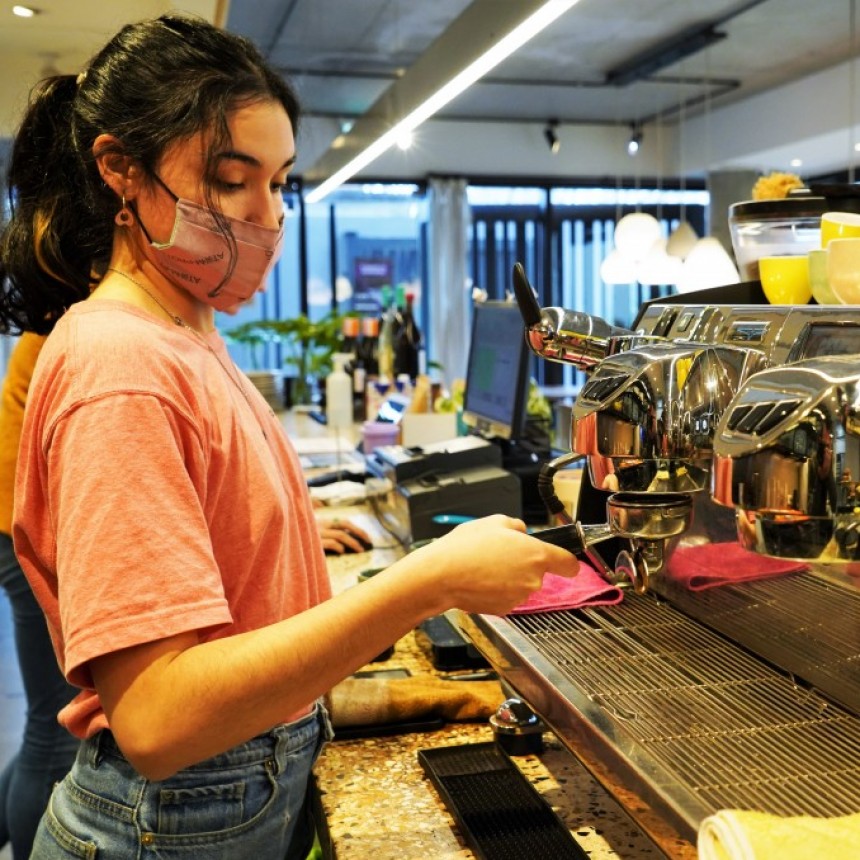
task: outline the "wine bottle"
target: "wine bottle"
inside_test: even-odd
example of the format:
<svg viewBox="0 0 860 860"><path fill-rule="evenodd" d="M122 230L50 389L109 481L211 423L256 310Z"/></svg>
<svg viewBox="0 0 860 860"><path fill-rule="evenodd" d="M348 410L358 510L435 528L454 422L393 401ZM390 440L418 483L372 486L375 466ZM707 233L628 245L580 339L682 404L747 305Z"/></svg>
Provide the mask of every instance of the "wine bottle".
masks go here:
<svg viewBox="0 0 860 860"><path fill-rule="evenodd" d="M418 376L420 371L419 364L419 359L421 340L421 333L415 320L413 307L414 295L408 292L405 296L405 304L401 314L400 326L397 335L395 347L395 371L397 375L406 374L413 382Z"/></svg>
<svg viewBox="0 0 860 860"><path fill-rule="evenodd" d="M390 304L391 300L391 288L383 287L382 292L383 311L380 323L378 356L379 368L379 377L390 383L394 381L394 349L395 327L395 316L393 308Z"/></svg>

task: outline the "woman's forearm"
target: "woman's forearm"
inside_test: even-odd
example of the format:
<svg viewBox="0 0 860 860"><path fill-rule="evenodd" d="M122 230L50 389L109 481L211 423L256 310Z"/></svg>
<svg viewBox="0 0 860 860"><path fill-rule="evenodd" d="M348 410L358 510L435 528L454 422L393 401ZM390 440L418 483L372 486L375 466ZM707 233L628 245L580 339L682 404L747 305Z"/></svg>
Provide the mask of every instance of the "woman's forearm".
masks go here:
<svg viewBox="0 0 860 860"><path fill-rule="evenodd" d="M194 633L118 652L95 661L92 673L116 740L134 766L146 777L161 780L182 768L205 759L246 740L295 714L415 627L424 618L446 608L420 586L420 574L405 560L357 589L351 589L314 608L275 625L225 638L198 644Z"/></svg>
<svg viewBox="0 0 860 860"><path fill-rule="evenodd" d="M574 576L579 564L567 551L527 536L522 522L498 515L459 526L446 537L404 557L382 573L320 605L271 626L200 644L193 632L108 654L91 663L95 684L113 733L127 757L142 774L156 780L247 740L296 713L426 619L455 606L471 613L505 614L540 586L545 571Z"/></svg>

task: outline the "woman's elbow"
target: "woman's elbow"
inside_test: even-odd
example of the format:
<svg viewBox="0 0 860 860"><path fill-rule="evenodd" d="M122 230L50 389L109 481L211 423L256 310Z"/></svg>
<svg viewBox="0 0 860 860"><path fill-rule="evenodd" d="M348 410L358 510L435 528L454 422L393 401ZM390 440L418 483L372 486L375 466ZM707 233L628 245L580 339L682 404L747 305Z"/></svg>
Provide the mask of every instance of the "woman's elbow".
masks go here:
<svg viewBox="0 0 860 860"><path fill-rule="evenodd" d="M113 731L114 739L123 756L139 775L150 781L163 781L174 775L187 764L180 761L177 755L162 738L141 728L135 729L126 728Z"/></svg>

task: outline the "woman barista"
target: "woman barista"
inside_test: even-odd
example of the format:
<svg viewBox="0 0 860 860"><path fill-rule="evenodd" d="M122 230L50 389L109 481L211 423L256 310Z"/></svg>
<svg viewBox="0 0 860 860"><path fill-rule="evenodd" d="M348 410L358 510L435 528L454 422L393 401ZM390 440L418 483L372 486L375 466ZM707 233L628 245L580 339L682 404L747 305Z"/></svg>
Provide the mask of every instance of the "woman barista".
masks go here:
<svg viewBox="0 0 860 860"><path fill-rule="evenodd" d="M573 576L578 563L567 553L526 535L523 523L500 515L469 523L393 565L366 585L331 598L312 508L296 457L275 417L234 367L214 326L214 309L229 311L254 298L281 247L282 188L294 161L298 108L292 92L248 43L198 21L167 16L124 28L78 77L53 77L37 92L15 142L14 213L2 243L0 319L8 330L51 331L34 374L19 460L14 535L20 561L49 622L62 670L81 692L59 718L83 743L71 775L56 789L37 835L34 857L62 857L97 847L99 858L138 856L142 847L160 856L283 858L302 855L310 835L301 816L307 780L325 725L319 697L425 618L455 606L474 612L505 613L539 586L546 569Z"/></svg>

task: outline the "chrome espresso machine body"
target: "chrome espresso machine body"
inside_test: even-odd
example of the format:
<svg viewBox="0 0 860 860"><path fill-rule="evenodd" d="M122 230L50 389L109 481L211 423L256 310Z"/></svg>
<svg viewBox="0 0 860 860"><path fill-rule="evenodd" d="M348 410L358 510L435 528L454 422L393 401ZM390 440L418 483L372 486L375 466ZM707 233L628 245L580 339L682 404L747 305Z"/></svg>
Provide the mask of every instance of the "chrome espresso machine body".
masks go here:
<svg viewBox="0 0 860 860"><path fill-rule="evenodd" d="M571 451L587 458L578 523L561 526L577 535L571 547L625 591L619 605L503 618L459 614L457 621L513 690L527 702L671 856L678 836L692 842L701 819L720 808L747 808L778 814L832 816L860 811L860 484L860 323L860 307L653 302L644 307L631 332L580 313L538 306L519 266L514 281L531 348L544 358L568 362L590 374L572 409Z"/></svg>

